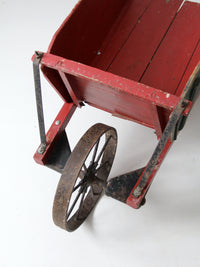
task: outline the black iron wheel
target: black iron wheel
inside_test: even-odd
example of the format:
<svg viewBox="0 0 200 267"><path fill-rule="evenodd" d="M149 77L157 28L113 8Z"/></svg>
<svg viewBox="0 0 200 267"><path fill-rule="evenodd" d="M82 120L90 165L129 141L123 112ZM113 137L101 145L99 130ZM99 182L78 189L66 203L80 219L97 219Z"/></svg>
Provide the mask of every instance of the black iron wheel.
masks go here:
<svg viewBox="0 0 200 267"><path fill-rule="evenodd" d="M97 202L100 197L112 166L116 150L117 142L117 134L114 128L101 124L96 124L89 129L83 136L78 143L71 154L66 164L59 182L56 193L53 206L53 220L56 225L68 231L74 231L83 223Z"/></svg>

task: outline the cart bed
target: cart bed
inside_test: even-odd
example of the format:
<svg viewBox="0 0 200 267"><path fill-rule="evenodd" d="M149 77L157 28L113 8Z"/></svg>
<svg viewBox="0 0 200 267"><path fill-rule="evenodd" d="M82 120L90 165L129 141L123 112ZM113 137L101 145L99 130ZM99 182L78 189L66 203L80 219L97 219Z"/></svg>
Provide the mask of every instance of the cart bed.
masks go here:
<svg viewBox="0 0 200 267"><path fill-rule="evenodd" d="M200 25L199 21L200 13L200 5L197 3L185 2L181 8L182 0L114 0L106 1L82 0L62 25L55 35L50 45L48 52L57 56L93 67L145 85L147 91L149 86L177 96L181 95L189 78L200 59ZM112 92L96 82L95 74L91 78L74 75L82 68L77 65L77 70L65 72L65 77L68 81L63 81L58 72L43 66L43 70L46 76L65 100L69 102L70 98L66 93L66 87L71 87L78 101L84 101L96 107L138 122L156 129L157 135L160 136L169 118L170 110L158 105L143 101L131 96ZM118 76L106 76L112 79L118 79Z"/></svg>

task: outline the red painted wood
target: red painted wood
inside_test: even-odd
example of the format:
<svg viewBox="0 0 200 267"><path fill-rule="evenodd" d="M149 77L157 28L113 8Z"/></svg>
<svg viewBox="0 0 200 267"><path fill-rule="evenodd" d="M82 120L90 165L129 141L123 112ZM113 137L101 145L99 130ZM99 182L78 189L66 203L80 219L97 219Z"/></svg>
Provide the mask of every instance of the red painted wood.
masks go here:
<svg viewBox="0 0 200 267"><path fill-rule="evenodd" d="M158 111L157 107L158 108L157 106L153 105L151 107L151 113L153 120L154 127L155 131L156 134L158 139L160 139L162 135L164 129L163 129L161 124L159 115Z"/></svg>
<svg viewBox="0 0 200 267"><path fill-rule="evenodd" d="M125 3L123 10L120 13L115 23L109 32L102 45L99 50L100 53L95 57L91 65L92 66L99 68L103 70L107 70L107 69L126 41L128 39L134 28L137 24L139 19L141 18L145 11L148 7L151 1L152 0L127 0L129 1L124 1Z"/></svg>
<svg viewBox="0 0 200 267"><path fill-rule="evenodd" d="M189 2L185 2L166 35L145 73L141 80L142 83L155 87L175 95L176 90L182 78L185 82L181 84L181 89L179 86L179 92L183 91L189 77L192 73L193 70L190 69L187 73L186 77L184 78L185 71L189 63L194 52L200 37L200 8L199 4ZM166 125L169 118L170 112L158 107L158 111L160 119L162 130ZM196 59L193 60L193 67L200 59L200 55L195 52Z"/></svg>
<svg viewBox="0 0 200 267"><path fill-rule="evenodd" d="M78 79L75 77L71 77L73 89L76 85L76 90L82 95L82 99L88 104L104 110L116 115L122 116L142 124L149 127L154 128L154 117L153 117L149 107L152 105L145 102L145 98L140 100L132 94L125 93L117 88L111 88L104 84L99 83L95 81L90 80L86 78L79 77Z"/></svg>
<svg viewBox="0 0 200 267"><path fill-rule="evenodd" d="M136 209L140 207L140 205L148 190L150 186L153 181L153 179L159 168L171 146L173 142L169 139L166 144L158 161L158 163L156 167L152 173L149 179L145 189L143 191L140 197L138 198L136 198L132 195L135 189L138 185L143 174L145 170L143 172L141 176L131 192L126 202L131 207Z"/></svg>
<svg viewBox="0 0 200 267"><path fill-rule="evenodd" d="M109 112L133 119L133 120L153 128L155 127L153 118L150 107L153 105L157 105L168 109L172 111L180 100L180 98L150 87L144 85L118 76L113 74L96 69L79 63L64 59L63 58L48 54L44 54L41 63L47 67L62 71L68 74L71 74L70 83L74 91L75 95L80 97L79 101L85 101L92 105Z"/></svg>
<svg viewBox="0 0 200 267"><path fill-rule="evenodd" d="M133 80L138 81L141 77L157 48L162 39L165 34L167 29L170 25L182 1L183 0L171 1L160 0L156 0L151 2L151 4L146 11L131 34L129 38L120 51L111 65L108 69L108 71L113 73Z"/></svg>
<svg viewBox="0 0 200 267"><path fill-rule="evenodd" d="M148 85L162 90L169 93L174 94L184 73L196 47L199 41L200 37L200 5L196 3L185 2L183 6L179 12L165 37L162 43L154 56L150 65L141 80L141 82ZM199 60L200 58L199 54L198 56Z"/></svg>
<svg viewBox="0 0 200 267"><path fill-rule="evenodd" d="M199 41L197 46L191 59L185 71L183 76L175 93L177 96L181 96L184 89L189 79L195 68L199 63L200 65L200 41Z"/></svg>
<svg viewBox="0 0 200 267"><path fill-rule="evenodd" d="M48 68L43 65L41 67L42 73L43 71L44 76L46 79L51 85L62 99L66 102L72 102L72 100L67 90L65 85L61 79L59 74L57 70L55 70Z"/></svg>
<svg viewBox="0 0 200 267"><path fill-rule="evenodd" d="M114 24L127 1L121 0L84 0L80 0L69 15L62 24L54 35L49 46L48 51L50 53L79 62L90 64L93 59L96 55L103 41ZM47 80L54 88L64 101L69 102L73 102L65 87L57 71L42 66L42 70Z"/></svg>
<svg viewBox="0 0 200 267"><path fill-rule="evenodd" d="M68 90L69 94L71 97L74 103L77 107L81 107L77 98L67 78L65 73L59 70L60 71L58 71L62 80L65 85L66 89Z"/></svg>
<svg viewBox="0 0 200 267"><path fill-rule="evenodd" d="M107 34L117 18L123 7L126 1L122 0L81 0L76 6L71 13L63 23L54 36L50 44L48 51L50 53L69 59L86 64L90 64L100 47Z"/></svg>
<svg viewBox="0 0 200 267"><path fill-rule="evenodd" d="M61 109L59 113L52 124L46 135L46 140L47 146L45 152L42 154L37 153L37 150L34 156L34 160L39 164L44 165L46 164L51 153L58 139L60 134L64 131L76 108L77 107L73 104L71 104L65 103ZM56 121L60 120L60 124L58 125L55 124Z"/></svg>

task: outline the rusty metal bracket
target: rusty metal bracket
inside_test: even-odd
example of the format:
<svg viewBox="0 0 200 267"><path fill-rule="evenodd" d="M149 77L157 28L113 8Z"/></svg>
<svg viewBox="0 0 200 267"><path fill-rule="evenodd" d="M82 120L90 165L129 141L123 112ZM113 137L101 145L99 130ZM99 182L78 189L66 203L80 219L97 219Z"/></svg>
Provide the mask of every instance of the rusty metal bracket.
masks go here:
<svg viewBox="0 0 200 267"><path fill-rule="evenodd" d="M126 203L127 199L138 180L142 174L145 168L141 168L132 172L121 175L120 175L109 180L106 186L105 193L106 195L122 202Z"/></svg>
<svg viewBox="0 0 200 267"><path fill-rule="evenodd" d="M195 69L188 82L182 95L182 99L183 98L190 101L195 102L200 92L200 62ZM176 140L178 132L182 130L184 127L187 120L188 116L181 115L181 116L178 122L177 123L174 136L174 140Z"/></svg>
<svg viewBox="0 0 200 267"><path fill-rule="evenodd" d="M53 150L52 151L46 164L46 166L62 174L64 167L71 153L71 151L68 139L65 131L63 131L59 136L58 140Z"/></svg>
<svg viewBox="0 0 200 267"><path fill-rule="evenodd" d="M133 197L137 198L141 195L146 186L149 179L154 169L155 169L162 152L169 138L173 138L174 132L176 125L182 114L189 102L183 98L174 110L171 115L167 125L159 142L147 166L141 178L139 183L133 192Z"/></svg>
<svg viewBox="0 0 200 267"><path fill-rule="evenodd" d="M33 69L34 77L35 91L36 101L38 118L39 128L41 143L40 148L39 146L38 152L39 154L43 154L46 148L46 139L45 130L44 117L42 99L41 87L40 74L40 70L39 66L42 58L43 57L43 53L41 52L37 52L36 50L35 55L33 62Z"/></svg>

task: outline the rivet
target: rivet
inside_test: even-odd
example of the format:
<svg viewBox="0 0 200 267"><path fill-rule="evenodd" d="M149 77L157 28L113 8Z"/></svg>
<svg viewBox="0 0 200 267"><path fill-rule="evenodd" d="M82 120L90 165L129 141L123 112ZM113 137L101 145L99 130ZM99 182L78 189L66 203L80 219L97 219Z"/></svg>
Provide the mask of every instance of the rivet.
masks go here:
<svg viewBox="0 0 200 267"><path fill-rule="evenodd" d="M137 186L133 193L133 196L137 198L141 195L142 189L138 186Z"/></svg>
<svg viewBox="0 0 200 267"><path fill-rule="evenodd" d="M59 125L61 122L62 121L58 120L55 122L55 125Z"/></svg>
<svg viewBox="0 0 200 267"><path fill-rule="evenodd" d="M39 153L37 154L43 154L44 153L46 148L46 144L41 144L40 147L39 147L37 152Z"/></svg>

